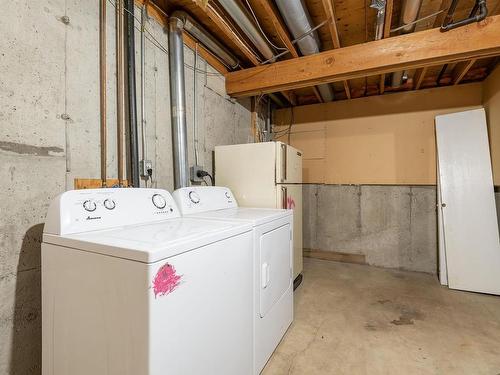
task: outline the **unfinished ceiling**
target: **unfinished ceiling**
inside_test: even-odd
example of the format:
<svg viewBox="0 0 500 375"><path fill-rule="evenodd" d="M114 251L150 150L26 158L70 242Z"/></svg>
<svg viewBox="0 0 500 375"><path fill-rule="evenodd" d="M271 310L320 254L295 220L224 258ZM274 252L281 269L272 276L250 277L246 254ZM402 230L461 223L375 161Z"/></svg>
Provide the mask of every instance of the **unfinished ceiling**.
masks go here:
<svg viewBox="0 0 500 375"><path fill-rule="evenodd" d="M332 83L334 91L334 100L341 100L401 91L451 85L483 80L497 64L498 57L489 56L485 58L471 59L455 63L433 65L405 71L405 77L401 80L389 73L366 76ZM372 0L303 0L310 15L313 27L325 23L317 29L321 52L337 48L347 47L376 40L377 9L370 7ZM181 9L189 13L204 26L238 57L243 69L258 66L266 60L237 24L226 12L221 3L215 0L155 0L153 1L165 14L171 14L174 10ZM278 57L279 61L301 57L297 44L292 44L293 37L273 0L235 0L253 21L252 10L266 37L279 49L272 49L275 55L286 49L290 52ZM451 0L422 0L417 19L424 19L415 25L414 33L441 26ZM403 24L401 14L405 0L386 0L385 5L386 13L381 38L389 38L400 35L402 31L391 31ZM278 95L286 105L312 104L323 101L317 86L281 91ZM475 0L463 0L458 3L453 19L458 20L468 17L475 4ZM488 17L500 13L500 0L487 0ZM329 22L333 18L335 22Z"/></svg>

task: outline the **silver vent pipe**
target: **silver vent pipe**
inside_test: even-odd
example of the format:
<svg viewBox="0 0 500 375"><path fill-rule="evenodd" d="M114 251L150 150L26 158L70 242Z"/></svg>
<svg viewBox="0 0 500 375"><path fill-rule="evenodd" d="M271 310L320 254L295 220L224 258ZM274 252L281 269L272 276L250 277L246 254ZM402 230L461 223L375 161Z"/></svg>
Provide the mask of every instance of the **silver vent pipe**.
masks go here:
<svg viewBox="0 0 500 375"><path fill-rule="evenodd" d="M172 15L169 20L169 61L170 83L171 116L172 130L173 159L174 163L174 189L189 186L189 172L187 144L186 105L184 68L183 33L184 22L180 19Z"/></svg>
<svg viewBox="0 0 500 375"><path fill-rule="evenodd" d="M182 11L174 11L169 19L169 56L170 90L172 135L174 170L174 188L177 189L183 187L189 186L189 171L187 137L186 104L184 65L183 32L186 31L196 39L215 55L226 66L231 69L235 69L240 65L238 59L227 50L200 25L186 13Z"/></svg>
<svg viewBox="0 0 500 375"><path fill-rule="evenodd" d="M265 59L266 60L271 60L274 56L274 54L270 47L254 24L250 19L245 12L240 6L238 2L234 0L219 0L219 2L228 14L235 20L238 25L249 39L256 47Z"/></svg>
<svg viewBox="0 0 500 375"><path fill-rule="evenodd" d="M240 63L236 57L231 53L220 43L206 31L203 27L184 11L174 11L170 18L176 18L182 22L183 29L210 51L219 58L226 67L233 70L239 67Z"/></svg>
<svg viewBox="0 0 500 375"><path fill-rule="evenodd" d="M403 34L414 32L416 25L414 22L417 18L422 4L422 0L403 0L403 5L401 11L400 22L401 26L408 25L401 30L402 35ZM392 87L400 87L408 75L408 71L399 71L393 73L392 78Z"/></svg>
<svg viewBox="0 0 500 375"><path fill-rule="evenodd" d="M299 38L313 28L311 18L305 5L303 0L276 0L275 2L288 28L295 39ZM320 52L320 41L317 32L315 31L296 42L302 55L308 55L315 54ZM332 87L328 84L317 85L318 91L325 102L332 101L334 97Z"/></svg>

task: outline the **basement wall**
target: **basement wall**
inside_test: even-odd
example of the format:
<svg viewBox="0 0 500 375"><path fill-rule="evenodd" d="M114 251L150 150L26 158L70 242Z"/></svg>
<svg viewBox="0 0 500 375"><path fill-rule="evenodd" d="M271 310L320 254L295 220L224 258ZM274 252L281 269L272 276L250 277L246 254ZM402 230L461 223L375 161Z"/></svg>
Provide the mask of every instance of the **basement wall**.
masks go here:
<svg viewBox="0 0 500 375"><path fill-rule="evenodd" d="M41 321L40 246L44 221L49 203L59 193L72 188L74 178L100 178L98 51L98 1L51 0L45 1L14 0L3 2L2 12L5 16L0 23L0 187L2 194L0 201L0 329L0 374L41 374ZM246 143L253 139L250 129L250 100L239 102L229 100L224 90L224 79L200 58L198 68L208 70L209 74L199 73L196 99L199 137L200 163L211 171L213 147L220 144ZM154 175L153 186L173 190L168 63L167 53L155 47L148 36L146 56L146 101L148 156L153 162ZM114 27L114 7L108 2L108 169L110 178L116 178L116 145ZM189 129L189 159L194 161L193 132L193 70L186 68L187 118ZM160 25L152 19L147 27L162 46L167 46L167 36ZM137 32L137 85L140 90L139 36ZM193 52L185 48L186 63L193 66ZM62 22L62 16L69 16L69 25Z"/></svg>
<svg viewBox="0 0 500 375"><path fill-rule="evenodd" d="M483 88L481 82L451 87L385 95L294 108L292 118L290 109L278 110L275 116L276 131L285 129L293 118L291 133L280 139L302 150L304 157L303 220L303 246L326 258L335 253L363 255L367 264L430 273L437 273L436 180L436 161L434 119L436 115L477 108L482 105Z"/></svg>

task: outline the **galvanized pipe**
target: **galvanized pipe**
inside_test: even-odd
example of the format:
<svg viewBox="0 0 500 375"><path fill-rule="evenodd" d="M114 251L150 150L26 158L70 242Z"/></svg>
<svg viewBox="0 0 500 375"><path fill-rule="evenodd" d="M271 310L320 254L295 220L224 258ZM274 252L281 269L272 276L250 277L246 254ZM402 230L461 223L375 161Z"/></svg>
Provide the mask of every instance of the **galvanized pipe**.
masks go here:
<svg viewBox="0 0 500 375"><path fill-rule="evenodd" d="M124 62L123 58L124 42L123 17L123 0L116 0L115 14L116 24L115 36L116 40L116 54L117 76L117 149L118 171L118 183L121 188L123 186L124 178L124 156L123 152L124 132L124 120L125 116L124 109L125 98L124 81Z"/></svg>
<svg viewBox="0 0 500 375"><path fill-rule="evenodd" d="M241 29L250 40L256 47L266 60L273 58L274 54L270 47L254 24L240 6L237 1L233 0L219 0L219 2L226 11L236 22Z"/></svg>
<svg viewBox="0 0 500 375"><path fill-rule="evenodd" d="M128 121L129 131L129 139L130 177L131 183L133 187L140 187L140 178L139 155L138 145L139 141L138 137L137 114L136 87L135 47L135 33L134 0L125 0L127 39L127 52L126 56L127 74Z"/></svg>
<svg viewBox="0 0 500 375"><path fill-rule="evenodd" d="M422 2L422 0L404 0L401 12L400 21L401 26L406 25L401 31L402 34L410 33L414 31L416 26L414 22L417 18L419 13ZM408 71L399 71L393 73L392 78L392 87L400 87L404 81L404 77L408 76Z"/></svg>
<svg viewBox="0 0 500 375"><path fill-rule="evenodd" d="M99 62L100 84L100 149L101 153L100 157L101 165L101 184L103 188L107 187L107 145L106 102L106 10L107 0L100 0L99 36Z"/></svg>
<svg viewBox="0 0 500 375"><path fill-rule="evenodd" d="M184 11L174 11L171 16L180 19L183 24L183 29L197 40L220 59L226 67L233 70L239 67L239 63L238 59L213 37L197 22Z"/></svg>
<svg viewBox="0 0 500 375"><path fill-rule="evenodd" d="M302 37L297 43L300 51L303 55L308 55L315 54L320 52L320 41L316 31L310 32L313 28L312 21L306 6L303 0L275 0L276 4L289 30L295 39ZM318 89L322 98L326 102L334 100L334 94L331 85L327 84L317 85ZM308 34L304 36L307 32Z"/></svg>
<svg viewBox="0 0 500 375"><path fill-rule="evenodd" d="M170 82L171 117L172 127L172 136L174 167L174 188L176 189L189 186L189 175L187 145L186 105L184 69L183 38L183 24L182 20L172 15L169 20L169 60Z"/></svg>

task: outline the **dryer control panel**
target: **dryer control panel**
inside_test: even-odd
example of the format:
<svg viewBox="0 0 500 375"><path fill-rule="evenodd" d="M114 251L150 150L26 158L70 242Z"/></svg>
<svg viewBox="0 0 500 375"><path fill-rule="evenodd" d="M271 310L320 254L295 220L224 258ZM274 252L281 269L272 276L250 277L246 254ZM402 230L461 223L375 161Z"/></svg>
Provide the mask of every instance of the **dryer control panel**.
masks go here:
<svg viewBox="0 0 500 375"><path fill-rule="evenodd" d="M226 187L212 186L193 186L191 187L181 188L173 192L173 197L182 215L199 213L223 209L235 208L239 207L230 189Z"/></svg>
<svg viewBox="0 0 500 375"><path fill-rule="evenodd" d="M108 189L94 189L74 190L65 192L56 197L50 205L43 232L58 235L71 234L137 224L153 222L176 217L180 217L180 213L171 195L168 191L161 189L133 188L112 188Z"/></svg>

